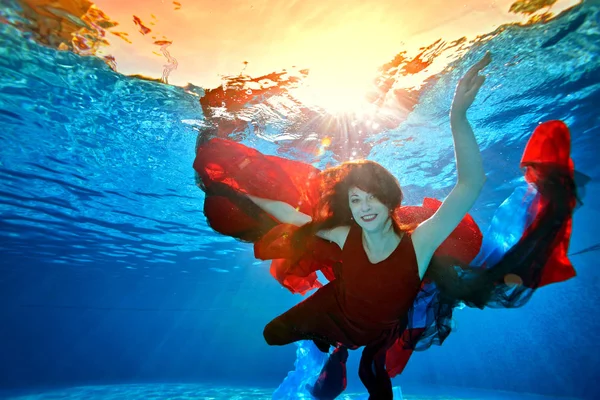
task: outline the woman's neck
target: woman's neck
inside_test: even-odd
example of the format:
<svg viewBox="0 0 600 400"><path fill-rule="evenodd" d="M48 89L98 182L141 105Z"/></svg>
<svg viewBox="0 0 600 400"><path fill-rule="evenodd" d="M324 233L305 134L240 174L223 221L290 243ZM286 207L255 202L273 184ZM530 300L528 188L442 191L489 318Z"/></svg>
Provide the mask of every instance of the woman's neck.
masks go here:
<svg viewBox="0 0 600 400"><path fill-rule="evenodd" d="M362 230L362 234L365 244L367 248L371 253L375 253L384 252L392 246L392 244L394 248L398 243L399 236L396 233L393 227L392 221L390 219L380 231L370 232Z"/></svg>

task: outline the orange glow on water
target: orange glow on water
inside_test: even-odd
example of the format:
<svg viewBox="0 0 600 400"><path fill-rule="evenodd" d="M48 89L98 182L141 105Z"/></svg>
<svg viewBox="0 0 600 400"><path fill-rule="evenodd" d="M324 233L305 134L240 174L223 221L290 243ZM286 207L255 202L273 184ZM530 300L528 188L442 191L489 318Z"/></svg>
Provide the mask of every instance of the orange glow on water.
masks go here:
<svg viewBox="0 0 600 400"><path fill-rule="evenodd" d="M576 0L539 1L511 0L482 1L478 0L381 0L375 3L358 0L308 0L298 1L264 0L245 1L235 0L168 1L160 0L98 0L93 3L86 0L22 0L26 14L37 20L39 33L54 47L102 57L119 72L128 75L140 75L182 86L189 83L206 88L213 88L220 85L224 76L246 75L259 76L295 67L310 70L304 86L295 91L295 95L304 102L316 104L330 111L349 111L364 110L368 102L364 100L380 67L402 52L410 62L402 73L395 75L394 89L418 88L425 79L441 71L447 64L468 49L470 41L504 24L543 21L580 2Z"/></svg>

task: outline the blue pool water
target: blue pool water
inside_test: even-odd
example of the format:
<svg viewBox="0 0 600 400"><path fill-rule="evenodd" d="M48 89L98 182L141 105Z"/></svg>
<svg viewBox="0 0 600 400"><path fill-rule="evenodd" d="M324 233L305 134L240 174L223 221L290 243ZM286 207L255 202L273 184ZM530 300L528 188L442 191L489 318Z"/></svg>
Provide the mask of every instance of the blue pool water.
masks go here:
<svg viewBox="0 0 600 400"><path fill-rule="evenodd" d="M0 374L0 397L24 399L203 398L220 399L269 398L294 365L296 347L269 348L262 339L262 326L302 298L287 293L269 276L268 264L254 260L251 246L218 235L208 228L202 212L203 193L195 186L192 164L197 135L205 117L199 102L202 92L119 75L98 58L82 56L38 44L27 32L3 22L0 26ZM510 26L474 48L420 91L417 104L403 124L364 139L371 147L368 157L384 165L400 178L408 204L419 204L424 196L444 198L455 180L447 111L458 76L488 49L494 56L487 82L469 114L484 156L488 182L472 213L484 232L495 210L520 182L519 160L528 136L539 122L559 118L568 123L572 133L572 155L578 170L592 178L585 188L584 204L575 214L570 252L578 277L540 290L524 308L513 310L461 310L455 314L457 329L442 346L415 354L403 375L393 380L407 399L471 399L600 398L599 291L600 274L596 266L600 247L599 177L600 123L600 4L588 1L551 22L527 27ZM280 122L266 119L236 137L266 153L300 158L294 150L255 132L268 132L271 138L286 134ZM350 354L348 399L365 397L356 373L358 354ZM312 161L320 167L336 157L328 153ZM5 16L13 15L6 4Z"/></svg>

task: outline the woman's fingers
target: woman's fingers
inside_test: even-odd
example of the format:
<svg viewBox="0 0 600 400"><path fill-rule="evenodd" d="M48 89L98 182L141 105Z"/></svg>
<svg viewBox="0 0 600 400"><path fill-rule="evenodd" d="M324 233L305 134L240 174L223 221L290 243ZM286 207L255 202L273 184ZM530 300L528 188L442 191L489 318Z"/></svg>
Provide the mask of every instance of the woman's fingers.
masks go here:
<svg viewBox="0 0 600 400"><path fill-rule="evenodd" d="M482 59L481 59L468 70L464 78L466 82L471 84L473 79L479 76L477 74L491 62L491 54L490 52L486 52L486 53Z"/></svg>

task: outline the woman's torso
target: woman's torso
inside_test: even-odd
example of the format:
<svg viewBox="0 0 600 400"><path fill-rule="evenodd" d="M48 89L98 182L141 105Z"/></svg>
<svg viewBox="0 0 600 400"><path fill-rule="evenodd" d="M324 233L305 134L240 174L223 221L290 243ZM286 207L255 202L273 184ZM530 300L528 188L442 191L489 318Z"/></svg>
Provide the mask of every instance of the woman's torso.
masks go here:
<svg viewBox="0 0 600 400"><path fill-rule="evenodd" d="M342 264L338 272L336 293L341 307L346 317L354 324L365 328L382 329L387 329L393 326L406 315L414 300L420 288L421 281L419 277L417 261L410 234L405 233L394 251L384 260L375 264L371 263L364 248L361 228L357 226L352 226L342 249Z"/></svg>

